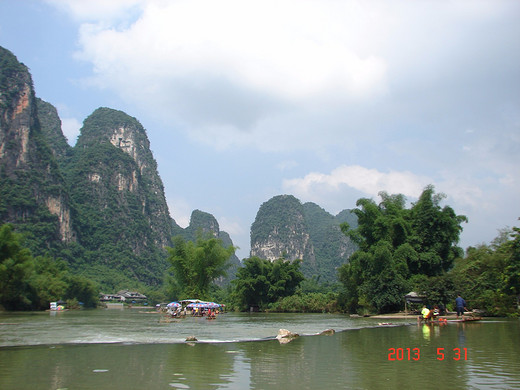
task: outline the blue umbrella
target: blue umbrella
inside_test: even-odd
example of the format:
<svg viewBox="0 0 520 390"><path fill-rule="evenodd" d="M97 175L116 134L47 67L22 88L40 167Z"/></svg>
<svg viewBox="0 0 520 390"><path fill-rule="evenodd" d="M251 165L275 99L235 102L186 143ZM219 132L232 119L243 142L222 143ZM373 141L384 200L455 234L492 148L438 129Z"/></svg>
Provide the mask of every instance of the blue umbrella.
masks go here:
<svg viewBox="0 0 520 390"><path fill-rule="evenodd" d="M169 302L171 303L167 304L167 307L181 307L181 304L177 302Z"/></svg>

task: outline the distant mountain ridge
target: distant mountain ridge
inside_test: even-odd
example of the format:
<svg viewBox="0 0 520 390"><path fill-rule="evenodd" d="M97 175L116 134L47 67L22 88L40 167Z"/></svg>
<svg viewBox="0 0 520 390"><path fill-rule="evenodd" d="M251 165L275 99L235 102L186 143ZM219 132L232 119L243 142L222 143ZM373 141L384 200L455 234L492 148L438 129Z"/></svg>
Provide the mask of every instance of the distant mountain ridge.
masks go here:
<svg viewBox="0 0 520 390"><path fill-rule="evenodd" d="M170 246L172 234L182 234L190 237L199 229L211 229L229 245L233 245L228 234L219 230L217 222L208 228L203 220L193 220L187 232L180 228L170 216L163 187L145 130L137 120L123 112L103 107L96 110L84 121L75 147L68 145L61 128L61 121L55 108L50 104L35 97L31 76L26 66L20 63L10 51L0 47L0 223L11 222L27 237L27 242L35 255L47 254L64 259L75 272L83 274L99 282L102 287L109 289L127 288L138 283L152 286L162 284L167 268L165 246ZM207 213L206 219L215 218Z"/></svg>
<svg viewBox="0 0 520 390"><path fill-rule="evenodd" d="M306 277L332 282L337 280L336 268L348 261L351 254L357 249L355 244L340 231L340 223L347 222L354 229L357 225L357 217L349 210L344 210L335 217L317 205L311 202L303 204L292 195L277 195L261 205L251 229L251 256L255 256L273 261L274 260L283 257L291 261L298 259L302 260L301 270Z"/></svg>

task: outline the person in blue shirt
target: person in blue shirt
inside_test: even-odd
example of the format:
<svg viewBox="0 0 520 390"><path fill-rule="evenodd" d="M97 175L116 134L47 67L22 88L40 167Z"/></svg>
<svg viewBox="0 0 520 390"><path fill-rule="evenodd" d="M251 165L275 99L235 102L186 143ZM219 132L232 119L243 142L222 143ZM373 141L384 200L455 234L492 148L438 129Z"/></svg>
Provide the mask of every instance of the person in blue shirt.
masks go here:
<svg viewBox="0 0 520 390"><path fill-rule="evenodd" d="M464 318L464 311L467 310L466 307L466 303L464 299L459 294L455 300L456 311L457 313L457 318L458 318L460 314L462 317L463 320Z"/></svg>

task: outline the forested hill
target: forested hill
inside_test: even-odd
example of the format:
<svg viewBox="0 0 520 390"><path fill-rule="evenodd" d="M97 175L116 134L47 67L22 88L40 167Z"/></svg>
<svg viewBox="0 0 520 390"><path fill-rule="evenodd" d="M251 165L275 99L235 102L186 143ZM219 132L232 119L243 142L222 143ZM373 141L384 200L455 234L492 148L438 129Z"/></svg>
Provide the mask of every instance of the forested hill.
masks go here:
<svg viewBox="0 0 520 390"><path fill-rule="evenodd" d="M85 120L78 140L70 155L62 165L71 196L77 210L77 223L78 237L87 254L76 264L77 268L86 269L93 263L97 280L102 273L103 285L123 274L128 278L141 280L149 284L160 284L167 266L163 247L171 244L171 220L165 198L162 182L157 171L157 165L150 150L145 130L137 120L120 111L100 107ZM93 254L95 261L89 260Z"/></svg>
<svg viewBox="0 0 520 390"><path fill-rule="evenodd" d="M146 132L138 120L122 112L108 108L98 108L84 122L77 142L74 148L68 145L61 129L61 121L55 108L50 104L35 97L31 76L27 68L9 51L0 47L0 224L10 223L27 238L25 242L35 256L47 254L65 260L73 272L84 275L100 283L103 289L131 288L141 285L155 286L162 283L168 266L164 247L171 245L171 236L183 231L170 216L165 198L164 189ZM228 234L218 231L219 235L230 240Z"/></svg>
<svg viewBox="0 0 520 390"><path fill-rule="evenodd" d="M346 222L353 227L357 227L357 217L348 210L344 210L335 217L317 205L311 202L303 204L292 195L280 195L272 198L261 205L251 229L251 256L272 260L283 257L289 260L302 259L301 270L307 278L318 278L322 281L333 282L337 280L337 268L346 262L350 256L356 249L355 244L341 232L340 224Z"/></svg>

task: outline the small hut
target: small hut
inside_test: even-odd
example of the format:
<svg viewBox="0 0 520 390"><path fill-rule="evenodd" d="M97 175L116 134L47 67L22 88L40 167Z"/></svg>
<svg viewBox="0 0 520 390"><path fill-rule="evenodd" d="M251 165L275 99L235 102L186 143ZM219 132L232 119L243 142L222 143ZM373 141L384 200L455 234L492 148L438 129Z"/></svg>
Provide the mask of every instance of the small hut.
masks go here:
<svg viewBox="0 0 520 390"><path fill-rule="evenodd" d="M408 309L410 304L422 304L425 297L418 294L417 292L412 291L405 295L405 312L408 313Z"/></svg>

